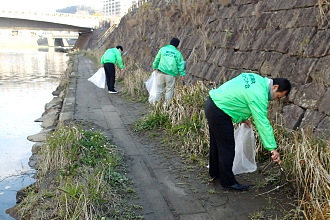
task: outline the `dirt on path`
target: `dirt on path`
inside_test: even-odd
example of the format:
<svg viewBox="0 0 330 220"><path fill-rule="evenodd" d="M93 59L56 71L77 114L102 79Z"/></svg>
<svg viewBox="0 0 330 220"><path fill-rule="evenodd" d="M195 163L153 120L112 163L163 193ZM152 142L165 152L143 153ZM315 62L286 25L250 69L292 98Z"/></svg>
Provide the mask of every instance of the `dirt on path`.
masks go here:
<svg viewBox="0 0 330 220"><path fill-rule="evenodd" d="M129 201L144 207L136 212L141 215L147 220L177 219L188 220L229 219L233 220L252 219L282 219L284 208L288 208L287 198L277 190L267 193L270 189L256 187L259 179L265 178L257 173L238 176L237 180L241 183L250 184L250 188L247 192L226 191L222 190L219 182L212 184L205 180L207 169L201 170L190 164L184 164L181 158L162 145L158 138L154 138L132 131L131 126L135 121L147 112L148 105L144 103L136 103L122 98L120 94L108 94L106 90L100 89L87 80L95 73L97 69L89 58L77 55L77 76L75 95L74 122L82 124L85 129L92 129L101 130L103 134L110 138L123 152L128 170L128 176L132 181L138 197Z"/></svg>

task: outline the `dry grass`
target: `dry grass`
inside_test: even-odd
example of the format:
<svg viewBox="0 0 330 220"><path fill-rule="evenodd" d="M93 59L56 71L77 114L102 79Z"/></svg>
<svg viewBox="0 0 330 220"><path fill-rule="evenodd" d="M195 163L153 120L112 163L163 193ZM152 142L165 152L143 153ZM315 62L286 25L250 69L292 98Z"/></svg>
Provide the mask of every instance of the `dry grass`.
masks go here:
<svg viewBox="0 0 330 220"><path fill-rule="evenodd" d="M202 158L207 155L208 143L208 132L207 121L204 112L204 105L209 89L201 82L199 82L194 85L183 86L177 81L173 97L170 101L165 103L161 102L154 106L152 111L158 114L168 115L171 125L169 132L169 134L180 138L179 141L172 143L174 147L178 148L182 155L189 155L190 159L197 158ZM200 160L201 163L205 164L205 161Z"/></svg>
<svg viewBox="0 0 330 220"><path fill-rule="evenodd" d="M289 179L293 181L298 198L299 205L296 210L292 210L295 214L297 218L301 218L301 212L306 219L330 219L330 158L329 141L319 140L313 136L312 132L300 131L289 131L283 127L275 123L273 127L274 129L274 134L282 156L282 166L287 173ZM203 166L207 163L208 148L209 144L208 127L203 108L207 95L210 88L201 82L191 85L184 86L177 82L172 100L166 103L162 102L150 107L150 118L141 119L151 124L153 120L161 120L160 124L165 129L167 140L163 141L178 150L179 154L184 155L192 161L196 162ZM125 87L133 88L140 87L132 84L133 83L141 84L140 80L146 81L146 77L143 70L135 70L134 74L130 74L138 79L135 80L128 78L129 82L125 83ZM256 152L260 154L269 155L267 151L263 148L257 132L255 132L256 136ZM144 127L150 129L156 128L153 126L146 126ZM132 90L131 94L135 94ZM166 122L169 121L170 125Z"/></svg>
<svg viewBox="0 0 330 220"><path fill-rule="evenodd" d="M295 182L299 199L299 208L303 213L306 219L330 219L330 214L329 212L330 202L330 149L329 151L330 142L316 138L310 131L301 130L288 133L289 132L284 131L282 127L275 127L276 137L282 153L283 166L288 170L291 177Z"/></svg>
<svg viewBox="0 0 330 220"><path fill-rule="evenodd" d="M116 219L138 219L130 207L123 199L119 191L124 191L128 180L126 176L120 173L123 161L119 150L113 145L101 133L93 131L84 131L80 128L73 125L67 127L62 127L47 137L46 142L41 149L40 158L38 161L38 177L35 185L28 195L17 207L19 215L19 219L100 219L104 217Z"/></svg>
<svg viewBox="0 0 330 220"><path fill-rule="evenodd" d="M319 12L319 21L321 26L325 24L327 21L328 23L329 17L329 8L330 4L329 1L325 0L318 0L317 4Z"/></svg>
<svg viewBox="0 0 330 220"><path fill-rule="evenodd" d="M229 7L231 5L231 1L229 0L220 0L220 4L224 6L225 7Z"/></svg>
<svg viewBox="0 0 330 220"><path fill-rule="evenodd" d="M73 72L75 72L75 59L73 58L74 54L70 54L68 64L68 66L66 70L60 77L58 80L59 86L62 90L64 90L68 87L70 79L70 74Z"/></svg>
<svg viewBox="0 0 330 220"><path fill-rule="evenodd" d="M129 28L133 28L139 25L139 20L135 19L131 19L127 21L127 27Z"/></svg>
<svg viewBox="0 0 330 220"><path fill-rule="evenodd" d="M125 64L125 70L121 72L120 71L117 73L118 81L122 81L123 83L122 93L127 97L131 98L130 99L142 101L146 101L148 97L148 93L145 86L145 83L151 74L151 73L148 72L141 68L136 67L129 59Z"/></svg>

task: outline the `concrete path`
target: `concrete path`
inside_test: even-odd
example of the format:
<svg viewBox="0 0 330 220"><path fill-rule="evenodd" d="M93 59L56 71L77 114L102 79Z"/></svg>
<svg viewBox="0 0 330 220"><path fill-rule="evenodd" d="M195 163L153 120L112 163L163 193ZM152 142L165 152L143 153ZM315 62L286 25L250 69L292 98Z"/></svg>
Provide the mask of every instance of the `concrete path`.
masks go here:
<svg viewBox="0 0 330 220"><path fill-rule="evenodd" d="M97 70L91 60L83 56L77 56L77 72L78 76L76 81L71 83L68 100L69 108L74 108L73 119L75 123L81 123L90 128L100 129L104 135L108 136L123 151L128 169L128 176L133 180L136 192L139 198L133 201L133 202L144 207L139 214L143 215L145 219L149 220L176 219L188 220L193 219L199 220L216 219L250 219L249 216L262 208L267 203L265 199L260 197L253 198L254 190L246 192L231 192L222 191L219 184L213 186L203 183L197 172L191 166L183 164L179 158L162 147L160 143L156 143L152 138L147 138L135 133L130 129L130 125L139 117L146 112L147 105L139 103L133 103L121 98L121 94L108 94L106 90L98 88L86 79L94 74ZM241 183L248 183L242 178L237 178Z"/></svg>

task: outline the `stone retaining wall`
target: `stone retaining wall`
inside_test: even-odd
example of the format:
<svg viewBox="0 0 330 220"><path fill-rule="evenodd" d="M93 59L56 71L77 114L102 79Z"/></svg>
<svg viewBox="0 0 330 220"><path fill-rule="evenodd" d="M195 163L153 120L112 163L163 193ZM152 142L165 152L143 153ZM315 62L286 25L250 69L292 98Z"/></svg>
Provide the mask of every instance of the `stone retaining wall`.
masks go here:
<svg viewBox="0 0 330 220"><path fill-rule="evenodd" d="M166 1L155 0L146 3L138 9L123 17L117 29L113 33L105 46L114 47L118 44L123 45L125 51L128 50L128 57L147 70L151 71L152 62L160 47L167 45L172 37L178 37L181 41L179 48L188 64L187 73L190 82L201 80L213 81L219 83L232 78L242 72L255 72L264 76L275 77L286 77L291 81L294 87L287 103L282 106L270 105L283 115L282 121L289 129L305 128L309 126L317 127L317 132L328 132L330 119L330 55L330 30L328 24L328 7L325 0L222 0L190 0ZM273 112L270 117L276 117ZM317 4L324 3L322 7Z"/></svg>

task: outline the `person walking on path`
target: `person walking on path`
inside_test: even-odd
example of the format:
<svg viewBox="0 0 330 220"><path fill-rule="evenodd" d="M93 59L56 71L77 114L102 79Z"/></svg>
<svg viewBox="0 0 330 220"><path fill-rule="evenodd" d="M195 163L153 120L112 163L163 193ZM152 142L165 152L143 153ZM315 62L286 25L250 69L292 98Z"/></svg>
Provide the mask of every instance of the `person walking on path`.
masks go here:
<svg viewBox="0 0 330 220"><path fill-rule="evenodd" d="M101 64L104 68L105 72L107 85L108 89L108 92L114 94L119 93L114 89L115 81L115 65L117 62L121 70L122 69L124 68L122 60L121 53L123 50L122 46L119 45L114 48L111 48L107 50L106 51L103 55L101 59Z"/></svg>
<svg viewBox="0 0 330 220"><path fill-rule="evenodd" d="M250 127L250 122L247 120L252 116L262 141L264 148L270 151L274 161L280 164L280 155L276 149L277 147L272 128L267 117L267 111L268 101L276 100L288 95L291 89L291 85L288 79L282 78L269 79L253 73L243 73L238 76L230 80L223 84L218 88L210 91L204 108L209 127L210 143L209 166L209 173L211 177L215 179L219 178L221 184L223 189L246 190L250 186L239 184L236 180L232 170L235 153L234 129L232 121L236 123L242 122Z"/></svg>
<svg viewBox="0 0 330 220"><path fill-rule="evenodd" d="M153 65L153 69L158 71L157 78L157 92L156 96L155 101L160 101L165 88L165 101L172 99L175 83L175 77L180 73L182 82L184 82L185 71L184 62L182 55L177 49L180 42L178 38L171 39L170 44L163 47L159 50L154 60Z"/></svg>

